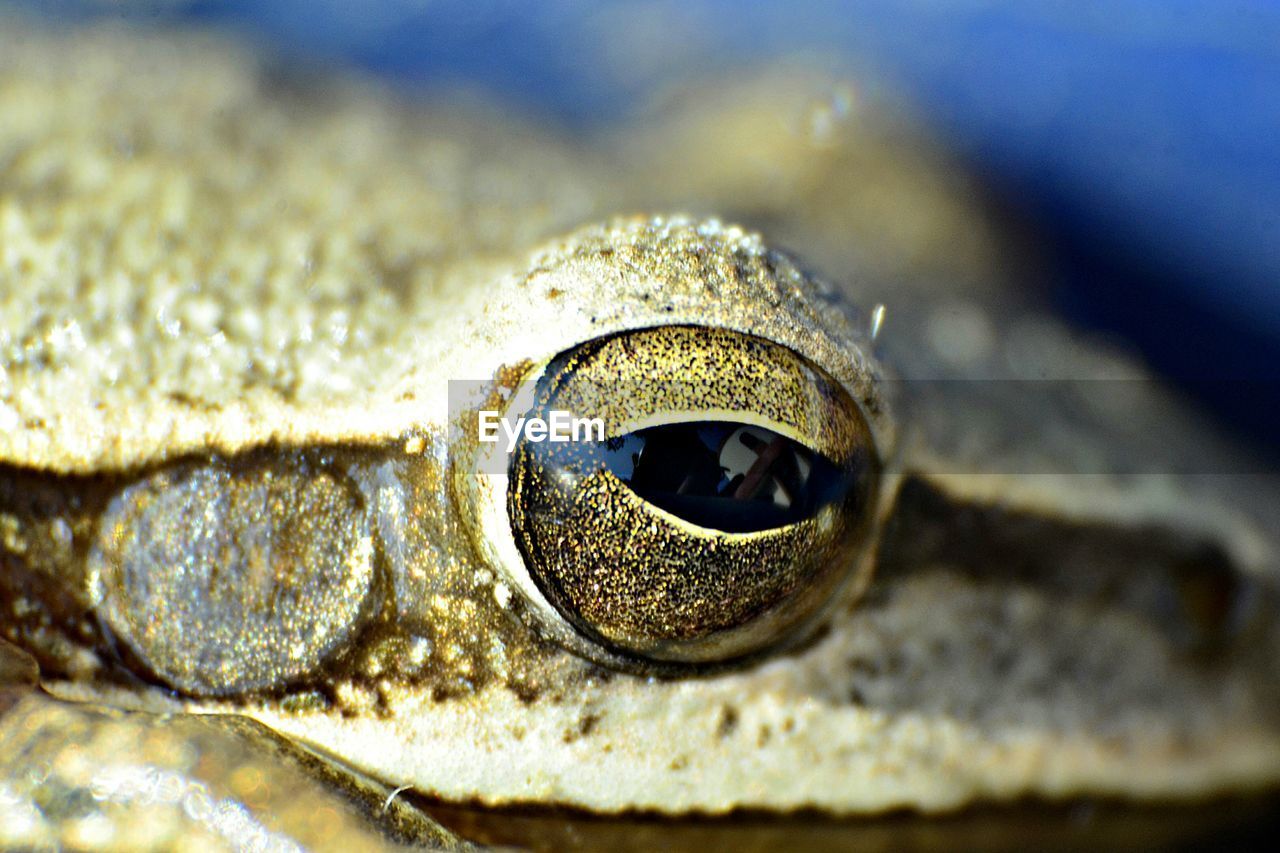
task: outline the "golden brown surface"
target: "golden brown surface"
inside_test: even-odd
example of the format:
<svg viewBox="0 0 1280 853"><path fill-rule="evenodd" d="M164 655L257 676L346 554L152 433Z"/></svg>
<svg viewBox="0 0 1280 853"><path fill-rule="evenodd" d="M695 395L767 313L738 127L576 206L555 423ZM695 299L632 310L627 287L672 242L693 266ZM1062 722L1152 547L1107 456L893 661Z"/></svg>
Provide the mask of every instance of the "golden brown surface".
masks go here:
<svg viewBox="0 0 1280 853"><path fill-rule="evenodd" d="M148 731L204 725L162 713L244 714L398 788L479 805L567 805L598 812L725 813L741 809L866 814L905 808L932 815L972 803L1091 798L1192 802L1280 783L1277 677L1275 482L1267 478L1168 474L1156 462L1245 458L1130 360L1039 313L1025 288L987 270L990 223L926 143L895 144L908 133L859 113L821 134L776 116L830 83L786 74L753 81L585 153L527 126L452 101L416 110L355 82L292 88L240 50L196 37L115 32L54 36L8 31L0 42L0 247L0 630L38 657L48 698L20 700L3 720L53 719L40 748L58 751L95 724L126 755ZM820 367L860 407L885 470L865 599L849 586L809 642L732 669L663 676L609 669L611 652L549 621L513 541L505 487L475 473L476 437L449 420L447 380L476 379L481 399L496 400L557 355L606 334L695 323L763 337ZM1142 390L1112 400L1064 383L1031 398L1016 378L1119 378ZM774 246L782 238L841 282L831 285ZM222 546L229 566L253 581L216 596ZM210 549L196 554L181 531L208 520ZM871 342L875 302L890 302L885 329ZM29 664L3 664L16 680L29 680ZM708 214L741 216L768 236ZM582 523L625 524L622 511ZM891 372L942 384L892 383ZM728 354L712 341L700 364Z"/></svg>
<svg viewBox="0 0 1280 853"><path fill-rule="evenodd" d="M0 277L0 460L70 472L126 467L209 446L232 451L268 440L363 438L391 424L393 434L414 421L403 403L414 367L449 343L467 284L483 282L486 257L505 257L595 212L602 188L569 152L528 129L461 117L469 108L418 116L355 84L335 83L309 99L286 96L266 83L260 58L220 41L191 36L104 31L47 37L13 26L0 33Z"/></svg>

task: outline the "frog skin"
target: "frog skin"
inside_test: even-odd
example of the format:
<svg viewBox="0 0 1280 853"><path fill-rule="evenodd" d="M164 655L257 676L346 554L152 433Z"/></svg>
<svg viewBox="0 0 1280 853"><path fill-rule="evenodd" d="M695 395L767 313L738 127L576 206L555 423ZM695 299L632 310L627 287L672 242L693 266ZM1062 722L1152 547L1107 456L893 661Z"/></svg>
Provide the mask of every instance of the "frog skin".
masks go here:
<svg viewBox="0 0 1280 853"><path fill-rule="evenodd" d="M40 785L98 791L83 758L191 773L278 828L279 790L256 802L232 768L211 770L191 756L228 753L329 811L346 831L451 841L384 792L491 807L518 805L651 814L943 812L978 803L1087 798L1186 803L1274 788L1279 780L1276 477L1128 356L1055 321L1006 261L997 226L935 151L872 111L820 133L775 120L799 103L826 105L839 85L796 67L706 89L588 150L460 98L410 109L360 81L292 82L244 50L201 37L105 30L53 35L10 26L0 39L0 618L5 801L32 834L84 832ZM527 381L573 374L577 357L609 374L703 381L710 392L675 412L653 391L647 424L728 414L834 457L861 453L868 498L807 539L691 532L623 488L587 518L586 558L643 585L649 555L688 545L679 576L687 592L756 538L769 571L802 564L823 595L795 585L729 640L703 626L719 605L608 597L622 627L598 628L547 594L512 523L516 480L480 471L475 411L522 401ZM94 799L110 826L126 827L129 796ZM640 512L648 519L612 546L613 525ZM153 751L115 749L154 729ZM471 397L451 405L450 382L464 380ZM66 757L66 736L85 744L79 763ZM861 190L870 173L894 200ZM175 834L200 820L175 811Z"/></svg>

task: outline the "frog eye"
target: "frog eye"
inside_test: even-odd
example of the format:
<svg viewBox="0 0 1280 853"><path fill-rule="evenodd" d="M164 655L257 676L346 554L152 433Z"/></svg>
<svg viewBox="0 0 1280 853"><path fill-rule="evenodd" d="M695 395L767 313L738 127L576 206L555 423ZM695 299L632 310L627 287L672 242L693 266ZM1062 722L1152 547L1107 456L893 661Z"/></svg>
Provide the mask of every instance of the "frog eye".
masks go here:
<svg viewBox="0 0 1280 853"><path fill-rule="evenodd" d="M527 418L553 419L558 412L581 423L602 422L594 435L584 429L580 441L533 441L527 432L510 459L506 505L511 531L528 579L519 585L579 635L621 656L671 663L704 663L731 659L759 651L797 633L814 618L855 566L871 513L879 466L870 432L856 404L834 379L789 349L759 338L720 329L675 326L628 332L588 342L552 360L536 385Z"/></svg>

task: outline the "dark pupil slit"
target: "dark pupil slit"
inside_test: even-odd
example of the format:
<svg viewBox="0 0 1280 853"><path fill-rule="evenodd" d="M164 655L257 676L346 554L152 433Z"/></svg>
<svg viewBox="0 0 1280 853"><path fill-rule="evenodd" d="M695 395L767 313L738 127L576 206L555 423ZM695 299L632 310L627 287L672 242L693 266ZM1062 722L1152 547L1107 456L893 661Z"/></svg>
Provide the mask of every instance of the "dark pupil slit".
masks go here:
<svg viewBox="0 0 1280 853"><path fill-rule="evenodd" d="M849 479L827 459L794 440L758 426L727 422L692 422L645 428L608 441L604 454L607 467L643 499L693 524L722 531L740 533L772 529L809 518L824 506L843 498Z"/></svg>

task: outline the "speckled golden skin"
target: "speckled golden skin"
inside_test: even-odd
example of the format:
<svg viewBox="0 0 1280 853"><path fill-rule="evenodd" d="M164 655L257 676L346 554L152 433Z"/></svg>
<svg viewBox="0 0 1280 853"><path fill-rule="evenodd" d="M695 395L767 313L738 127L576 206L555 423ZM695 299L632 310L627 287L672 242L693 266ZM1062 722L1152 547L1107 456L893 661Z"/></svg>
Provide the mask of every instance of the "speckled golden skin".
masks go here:
<svg viewBox="0 0 1280 853"><path fill-rule="evenodd" d="M1280 779L1274 592L1278 575L1275 479L1119 353L1061 327L1001 264L995 227L936 153L870 109L818 132L803 120L839 83L794 70L692 90L692 102L586 150L462 101L413 110L354 82L279 89L257 59L213 40L114 32L50 36L9 28L0 39L0 634L22 650L0 672L21 683L39 662L41 688L0 716L0 737L41 702L77 727L104 725L69 701L113 706L144 730L169 712L245 715L393 787L450 800L686 814L811 809L842 816L906 808L929 814L977 802L1098 797L1182 802L1275 786ZM497 401L559 354L601 336L664 325L712 327L764 338L821 368L859 407L883 470L869 541L807 641L732 668L646 675L590 647L530 593L506 515L506 488L475 473L476 438L449 421L448 380L477 379ZM127 551L138 484L176 477L190 466L228 471L218 494L248 531L295 515L315 564L254 546L252 536L214 536L262 586L196 578L225 594L121 599L137 548ZM251 602L258 620L281 608L280 643L255 645L225 617L189 634L191 659L180 656L184 625L146 619L215 600ZM776 239L826 272L837 288L773 247ZM349 585L326 597L307 585L334 574ZM263 485L266 470L283 472L289 502ZM190 580L153 558L157 584ZM871 308L890 306L873 348ZM175 524L159 553L184 553ZM315 643L308 619L343 641ZM340 485L306 488L308 471Z"/></svg>

